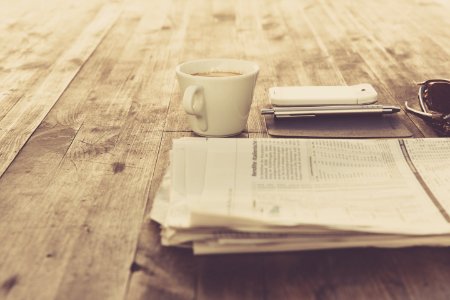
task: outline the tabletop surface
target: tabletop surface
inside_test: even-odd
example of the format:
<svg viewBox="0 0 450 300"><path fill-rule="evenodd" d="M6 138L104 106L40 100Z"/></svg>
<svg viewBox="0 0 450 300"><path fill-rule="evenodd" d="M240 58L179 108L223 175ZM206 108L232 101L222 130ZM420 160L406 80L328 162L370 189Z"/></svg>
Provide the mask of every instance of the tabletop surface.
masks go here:
<svg viewBox="0 0 450 300"><path fill-rule="evenodd" d="M341 85L368 82L376 88L383 103L403 106L405 99L416 103L417 83L430 78L450 78L450 2L445 0L352 1L348 0L287 1L253 0L220 1L200 0L155 1L135 0L47 1L3 1L0 6L0 299L350 299L450 299L450 252L448 248L377 249L373 248L330 250L264 254L193 256L189 250L161 247L159 239L159 226L146 218L167 165L172 139L192 135L180 103L180 93L174 70L177 63L197 58L220 57L245 59L257 62L261 68L247 128L241 137L267 137L265 123L259 112L267 102L268 87L287 85ZM424 122L401 111L398 116L415 137L434 137L434 133Z"/></svg>

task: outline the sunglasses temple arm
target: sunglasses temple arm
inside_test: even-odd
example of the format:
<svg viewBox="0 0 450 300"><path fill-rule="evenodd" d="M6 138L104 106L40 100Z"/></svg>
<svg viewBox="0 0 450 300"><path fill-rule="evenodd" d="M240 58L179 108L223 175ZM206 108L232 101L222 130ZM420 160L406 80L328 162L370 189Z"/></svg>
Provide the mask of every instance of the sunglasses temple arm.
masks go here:
<svg viewBox="0 0 450 300"><path fill-rule="evenodd" d="M428 118L432 118L432 114L431 113L427 113L416 110L408 106L408 102L406 100L405 102L405 106L407 111L417 115L421 117Z"/></svg>
<svg viewBox="0 0 450 300"><path fill-rule="evenodd" d="M424 94L425 90L425 88L423 84L419 89L418 96L419 102L420 108L421 106L422 111L426 113L427 111L425 107L422 95Z"/></svg>

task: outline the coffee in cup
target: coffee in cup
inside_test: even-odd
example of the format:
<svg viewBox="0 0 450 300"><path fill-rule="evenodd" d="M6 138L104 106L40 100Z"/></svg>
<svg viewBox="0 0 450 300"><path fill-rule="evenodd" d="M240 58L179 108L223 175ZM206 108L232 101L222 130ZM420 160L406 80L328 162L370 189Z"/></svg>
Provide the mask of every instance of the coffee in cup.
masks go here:
<svg viewBox="0 0 450 300"><path fill-rule="evenodd" d="M203 59L186 62L181 64L176 67L176 73L183 97L183 107L187 114L189 123L193 131L197 134L202 136L219 137L232 136L240 133L245 129L252 101L256 81L259 70L258 64L252 62L234 59Z"/></svg>
<svg viewBox="0 0 450 300"><path fill-rule="evenodd" d="M222 77L235 76L242 75L241 73L226 71L215 71L211 72L202 72L191 74L194 76L213 77Z"/></svg>

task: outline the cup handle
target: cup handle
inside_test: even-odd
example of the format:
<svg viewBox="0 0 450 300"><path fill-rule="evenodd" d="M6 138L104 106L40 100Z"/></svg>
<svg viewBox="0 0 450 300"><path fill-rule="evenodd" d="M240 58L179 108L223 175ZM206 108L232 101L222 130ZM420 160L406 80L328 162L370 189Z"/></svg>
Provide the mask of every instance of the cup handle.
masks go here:
<svg viewBox="0 0 450 300"><path fill-rule="evenodd" d="M202 131L206 131L208 128L206 118L206 104L204 98L203 89L201 86L191 85L186 88L183 97L183 107L187 114L195 116L197 120L199 127Z"/></svg>

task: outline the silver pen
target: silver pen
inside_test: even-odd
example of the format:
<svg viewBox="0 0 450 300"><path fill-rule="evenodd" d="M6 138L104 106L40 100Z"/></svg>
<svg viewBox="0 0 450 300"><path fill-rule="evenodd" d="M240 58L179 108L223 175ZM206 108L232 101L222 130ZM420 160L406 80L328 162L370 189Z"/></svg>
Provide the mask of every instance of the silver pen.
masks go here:
<svg viewBox="0 0 450 300"><path fill-rule="evenodd" d="M303 117L313 117L327 115L349 115L372 114L390 114L399 112L400 108L395 106L373 105L334 105L332 106L296 107L276 107L264 109L261 110L261 114L266 115L271 114L278 118Z"/></svg>

